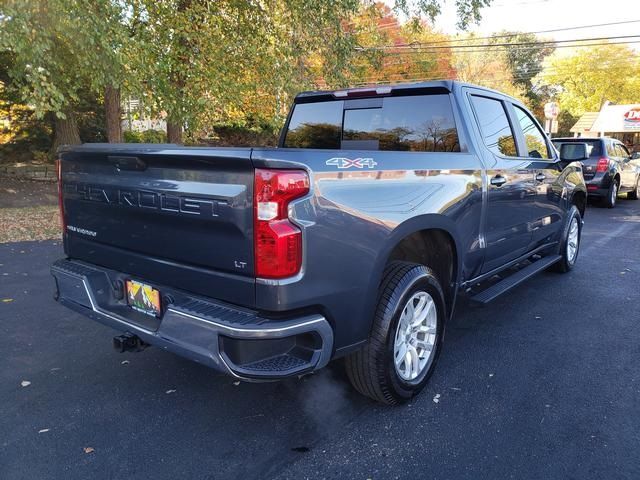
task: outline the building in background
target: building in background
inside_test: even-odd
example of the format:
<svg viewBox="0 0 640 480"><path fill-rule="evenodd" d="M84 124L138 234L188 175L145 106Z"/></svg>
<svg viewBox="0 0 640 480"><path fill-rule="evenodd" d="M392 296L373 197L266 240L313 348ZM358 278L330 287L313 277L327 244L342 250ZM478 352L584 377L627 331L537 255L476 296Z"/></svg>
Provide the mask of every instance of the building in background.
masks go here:
<svg viewBox="0 0 640 480"><path fill-rule="evenodd" d="M626 145L634 152L640 150L640 104L615 105L607 101L599 112L586 112L570 130L576 137L583 137L588 138L604 136L612 137L622 141Z"/></svg>
<svg viewBox="0 0 640 480"><path fill-rule="evenodd" d="M161 115L153 118L149 116L142 103L139 99L128 97L123 103L123 113L125 118L122 121L122 130L125 131L142 132L150 130L155 130L165 132L167 127L165 117L167 115Z"/></svg>

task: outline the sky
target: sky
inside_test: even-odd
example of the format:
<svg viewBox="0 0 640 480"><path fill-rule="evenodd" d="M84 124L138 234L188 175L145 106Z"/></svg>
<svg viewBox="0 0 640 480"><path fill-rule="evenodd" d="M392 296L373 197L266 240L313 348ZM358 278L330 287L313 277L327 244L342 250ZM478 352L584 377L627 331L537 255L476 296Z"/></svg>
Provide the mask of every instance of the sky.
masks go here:
<svg viewBox="0 0 640 480"><path fill-rule="evenodd" d="M482 20L479 25L470 27L470 31L486 35L502 30L535 31L634 20L640 20L640 0L493 0L492 5L482 10ZM611 36L640 34L640 21L624 25L596 27L544 34L556 40L567 40L579 38L607 37ZM457 33L455 25L457 20L454 0L445 0L442 15L436 20L435 28L449 34ZM640 43L636 43L635 48L639 47ZM393 3L392 0L385 3Z"/></svg>

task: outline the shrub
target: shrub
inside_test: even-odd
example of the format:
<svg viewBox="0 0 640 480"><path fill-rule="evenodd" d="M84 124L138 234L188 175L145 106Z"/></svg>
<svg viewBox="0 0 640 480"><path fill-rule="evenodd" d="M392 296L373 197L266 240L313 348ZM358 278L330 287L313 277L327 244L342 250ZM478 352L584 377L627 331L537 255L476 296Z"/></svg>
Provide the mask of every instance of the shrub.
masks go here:
<svg viewBox="0 0 640 480"><path fill-rule="evenodd" d="M161 131L150 129L142 132L132 131L123 131L123 138L126 143L166 143L166 134Z"/></svg>

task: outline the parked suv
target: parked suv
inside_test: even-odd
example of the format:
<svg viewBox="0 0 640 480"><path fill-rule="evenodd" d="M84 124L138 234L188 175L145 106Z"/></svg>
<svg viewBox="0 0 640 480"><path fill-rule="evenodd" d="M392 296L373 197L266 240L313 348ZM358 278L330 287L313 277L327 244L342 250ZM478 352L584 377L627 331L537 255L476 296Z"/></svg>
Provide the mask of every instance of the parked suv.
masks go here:
<svg viewBox="0 0 640 480"><path fill-rule="evenodd" d="M151 343L245 380L264 381L309 373L326 365L332 359L345 357L348 376L357 390L379 401L392 404L408 400L425 386L441 351L446 321L452 316L459 291L467 293L475 302L486 303L547 268L567 273L577 261L587 194L578 160L587 157L584 143L559 156L534 118L519 101L492 90L448 80L377 88L301 93L296 97L278 148L187 148L175 145L99 144L66 147L60 153L59 178L65 257L52 265L58 299L63 305L122 332L113 341L118 351L139 350Z"/></svg>
<svg viewBox="0 0 640 480"><path fill-rule="evenodd" d="M632 156L626 146L617 139L605 137L598 138L555 138L551 140L558 150L563 143L586 143L589 151L589 158L583 162L583 172L589 196L598 198L604 206L611 208L615 207L619 193L625 193L628 199L637 200L640 195L640 160Z"/></svg>

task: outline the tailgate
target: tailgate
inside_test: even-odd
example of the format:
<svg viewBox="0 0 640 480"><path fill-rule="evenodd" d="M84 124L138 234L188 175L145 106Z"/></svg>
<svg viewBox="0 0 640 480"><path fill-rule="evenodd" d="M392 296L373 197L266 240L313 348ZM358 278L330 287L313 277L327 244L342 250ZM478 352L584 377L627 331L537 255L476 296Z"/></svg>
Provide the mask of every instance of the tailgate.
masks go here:
<svg viewBox="0 0 640 480"><path fill-rule="evenodd" d="M63 196L66 225L65 249L68 256L127 273L134 277L249 306L254 303L253 228L252 196L254 173L250 158L250 149L185 148L173 146L138 146L84 145L61 153Z"/></svg>

